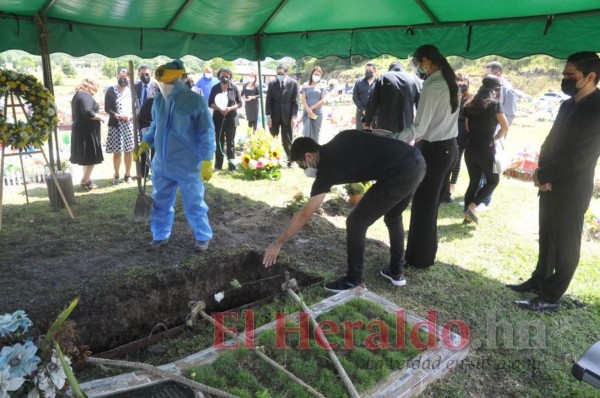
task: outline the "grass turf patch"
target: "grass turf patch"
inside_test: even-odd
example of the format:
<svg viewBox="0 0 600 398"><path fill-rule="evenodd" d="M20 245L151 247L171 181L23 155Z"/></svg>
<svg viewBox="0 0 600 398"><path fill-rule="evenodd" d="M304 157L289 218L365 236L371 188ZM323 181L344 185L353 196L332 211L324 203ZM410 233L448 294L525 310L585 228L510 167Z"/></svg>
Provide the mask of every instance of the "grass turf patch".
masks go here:
<svg viewBox="0 0 600 398"><path fill-rule="evenodd" d="M353 299L347 303L337 306L317 319L339 359L358 391L365 391L393 372L401 369L421 351L412 344L409 334L398 331L397 326L406 329L410 326L399 322L395 315L387 312L378 304L362 299ZM288 322L263 333L257 339L257 349L263 350L266 354L327 397L346 397L347 392L326 352L326 343L316 338L314 333L308 333L308 319L298 322ZM245 348L239 348L223 353L213 364L191 368L186 375L196 381L244 397L298 397L311 396L308 392L288 378L283 372L276 371ZM427 334L419 330L419 341L424 342L427 338ZM305 328L307 333L298 332ZM310 336L308 340L303 337Z"/></svg>

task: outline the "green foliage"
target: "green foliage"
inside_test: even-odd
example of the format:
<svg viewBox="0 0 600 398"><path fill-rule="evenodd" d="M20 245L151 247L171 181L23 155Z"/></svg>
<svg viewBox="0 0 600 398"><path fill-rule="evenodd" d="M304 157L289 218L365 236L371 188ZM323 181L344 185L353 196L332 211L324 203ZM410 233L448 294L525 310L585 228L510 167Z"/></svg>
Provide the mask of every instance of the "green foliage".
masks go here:
<svg viewBox="0 0 600 398"><path fill-rule="evenodd" d="M118 69L118 65L116 60L106 58L103 63L101 69L101 71L104 77L109 78L113 78L117 75Z"/></svg>
<svg viewBox="0 0 600 398"><path fill-rule="evenodd" d="M214 58L207 63L213 70L213 74L216 78L217 73L220 68L226 67L230 69L234 72L234 65L232 61L228 61L222 58L216 57L218 58Z"/></svg>
<svg viewBox="0 0 600 398"><path fill-rule="evenodd" d="M292 198L291 200L284 203L284 209L287 214L292 215L299 211L303 207L308 203L309 198L301 192L297 192Z"/></svg>
<svg viewBox="0 0 600 398"><path fill-rule="evenodd" d="M61 70L66 76L70 77L74 77L78 74L77 73L75 68L70 61L64 61L61 65Z"/></svg>
<svg viewBox="0 0 600 398"><path fill-rule="evenodd" d="M40 349L42 353L49 353L51 344L53 344L54 338L57 332L67 319L80 300L79 295L76 298L72 300L65 310L62 311L57 318L50 327L46 334L44 342L41 346Z"/></svg>

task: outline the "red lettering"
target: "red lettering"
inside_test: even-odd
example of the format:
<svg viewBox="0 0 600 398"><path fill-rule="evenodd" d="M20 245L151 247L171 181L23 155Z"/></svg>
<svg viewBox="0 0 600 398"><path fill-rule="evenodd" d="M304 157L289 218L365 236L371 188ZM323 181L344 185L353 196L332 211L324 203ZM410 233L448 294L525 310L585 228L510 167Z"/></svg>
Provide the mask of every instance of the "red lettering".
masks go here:
<svg viewBox="0 0 600 398"><path fill-rule="evenodd" d="M283 349L288 348L285 342L285 336L286 332L293 333L299 333L299 349L310 349L309 336L309 321L308 314L304 313L300 313L300 323L299 327L285 327L285 319L286 315L281 313L276 313L276 348Z"/></svg>
<svg viewBox="0 0 600 398"><path fill-rule="evenodd" d="M428 348L437 348L439 347L437 342L435 333L436 331L436 310L427 310L427 321L422 321L416 322L413 326L410 332L410 339L412 346L420 350ZM423 343L420 339L419 332L422 324L427 331L427 343Z"/></svg>
<svg viewBox="0 0 600 398"><path fill-rule="evenodd" d="M248 310L243 310L245 322L245 343L244 341L245 348L251 349L255 349L254 330L254 313L252 309Z"/></svg>
<svg viewBox="0 0 600 398"><path fill-rule="evenodd" d="M396 349L406 349L406 340L405 342L406 334L406 330L405 311L406 310L403 309L395 311L396 317Z"/></svg>
<svg viewBox="0 0 600 398"><path fill-rule="evenodd" d="M366 327L367 330L372 330L376 325L378 331L367 336L364 343L365 347L370 350L381 349L390 349L389 338L389 327L384 321L380 320L374 320L369 323ZM378 343L375 342L377 339Z"/></svg>
<svg viewBox="0 0 600 398"><path fill-rule="evenodd" d="M238 314L233 312L225 312L223 313L215 313L214 316L215 321L214 330L214 348L219 349L234 349L239 347L239 343L237 340L231 345L225 345L225 333L228 332L236 333L236 329L235 325L231 328L226 328L224 325L224 319L227 317L233 317L234 321L237 321L238 317Z"/></svg>
<svg viewBox="0 0 600 398"><path fill-rule="evenodd" d="M315 338L316 342L321 348L328 349L334 349L338 347L338 343L329 343L325 336L327 334L339 334L339 327L335 321L331 320L324 320L319 322L315 330ZM323 326L327 326L327 329L323 330Z"/></svg>
<svg viewBox="0 0 600 398"><path fill-rule="evenodd" d="M355 348L353 330L355 328L362 329L363 325L362 321L345 321L341 322L344 327L344 349L351 349Z"/></svg>
<svg viewBox="0 0 600 398"><path fill-rule="evenodd" d="M466 323L460 320L450 320L443 325L442 333L442 342L446 348L453 350L459 350L466 346L470 341L470 329ZM460 340L456 346L451 338L452 333L451 329L450 329L452 325L456 325L458 327L459 331Z"/></svg>

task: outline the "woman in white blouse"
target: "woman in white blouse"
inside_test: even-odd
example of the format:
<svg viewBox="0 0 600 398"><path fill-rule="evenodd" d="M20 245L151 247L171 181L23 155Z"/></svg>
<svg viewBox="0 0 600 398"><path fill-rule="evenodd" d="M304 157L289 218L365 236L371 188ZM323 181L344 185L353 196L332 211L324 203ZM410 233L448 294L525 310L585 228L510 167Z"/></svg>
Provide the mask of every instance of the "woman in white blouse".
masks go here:
<svg viewBox="0 0 600 398"><path fill-rule="evenodd" d="M394 134L395 138L408 142L417 141L416 145L421 151L427 166L427 173L412 199L411 218L405 259L408 266L423 268L431 266L434 262L437 250L437 220L439 204L451 169L457 159L458 151L456 139L458 132L457 124L459 112L459 90L456 81L456 75L446 59L434 45L423 45L416 50L411 62L420 75L427 75L420 97L414 122L400 133Z"/></svg>

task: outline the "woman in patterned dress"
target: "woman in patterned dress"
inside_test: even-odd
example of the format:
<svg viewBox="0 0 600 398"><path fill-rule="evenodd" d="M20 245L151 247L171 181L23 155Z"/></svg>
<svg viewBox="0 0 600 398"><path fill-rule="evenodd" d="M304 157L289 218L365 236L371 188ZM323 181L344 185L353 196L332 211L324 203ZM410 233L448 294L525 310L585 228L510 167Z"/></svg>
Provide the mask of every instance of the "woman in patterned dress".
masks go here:
<svg viewBox="0 0 600 398"><path fill-rule="evenodd" d="M130 173L132 162L132 152L134 145L132 118L132 107L131 94L129 86L129 73L127 69L121 69L117 76L117 85L111 87L106 91L105 98L105 110L109 115L108 132L106 148L106 153L113 153L113 161L114 171L113 184L119 184L119 172L122 154L124 154L124 162L125 168L124 181L128 183L131 181Z"/></svg>

